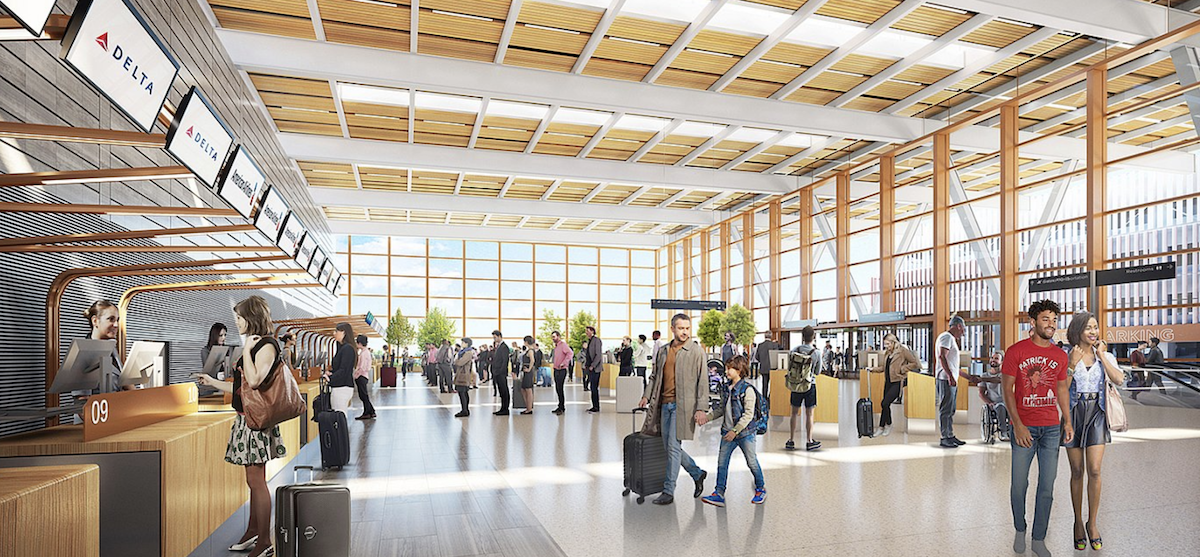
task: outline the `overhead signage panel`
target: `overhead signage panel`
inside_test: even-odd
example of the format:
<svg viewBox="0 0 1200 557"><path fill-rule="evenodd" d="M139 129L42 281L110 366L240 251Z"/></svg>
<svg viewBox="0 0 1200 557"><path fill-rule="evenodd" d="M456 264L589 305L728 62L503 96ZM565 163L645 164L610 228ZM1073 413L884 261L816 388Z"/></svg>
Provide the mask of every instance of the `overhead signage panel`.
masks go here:
<svg viewBox="0 0 1200 557"><path fill-rule="evenodd" d="M278 188L269 187L264 196L263 201L255 217L254 223L260 232L267 236L269 240L278 245L284 222L290 213L290 209L287 203L279 193Z"/></svg>
<svg viewBox="0 0 1200 557"><path fill-rule="evenodd" d="M302 268L307 269L310 265L318 248L318 245L314 236L306 233L303 238L296 255L296 261Z"/></svg>
<svg viewBox="0 0 1200 557"><path fill-rule="evenodd" d="M331 282L333 286L331 288L331 293L336 296L340 290L343 279L343 276L338 272L335 277Z"/></svg>
<svg viewBox="0 0 1200 557"><path fill-rule="evenodd" d="M716 300L685 300L663 299L651 299L651 309L671 309L701 311L713 309L720 311L725 311L728 302Z"/></svg>
<svg viewBox="0 0 1200 557"><path fill-rule="evenodd" d="M170 127L166 137L166 150L191 170L202 183L211 188L215 186L222 167L234 142L234 137L231 131L195 86L185 96L176 112L176 116Z"/></svg>
<svg viewBox="0 0 1200 557"><path fill-rule="evenodd" d="M220 183L218 194L224 200L244 217L249 219L255 202L266 181L265 175L251 157L244 146L239 146Z"/></svg>
<svg viewBox="0 0 1200 557"><path fill-rule="evenodd" d="M62 58L77 72L103 94L145 132L151 131L179 70L179 65L142 17L127 0L81 0L73 15L63 40Z"/></svg>
<svg viewBox="0 0 1200 557"><path fill-rule="evenodd" d="M335 270L333 261L329 259L322 268L318 277L318 282L323 285L328 289L330 286L330 280Z"/></svg>
<svg viewBox="0 0 1200 557"><path fill-rule="evenodd" d="M1090 285L1090 273L1086 272L1047 277L1035 278L1029 280L1029 292L1032 293L1081 288L1088 288Z"/></svg>
<svg viewBox="0 0 1200 557"><path fill-rule="evenodd" d="M894 312L872 313L864 314L860 315L858 322L862 324L871 323L885 323L903 321L906 317L905 312L893 311Z"/></svg>
<svg viewBox="0 0 1200 557"><path fill-rule="evenodd" d="M317 278L319 283L320 274L322 267L325 265L327 258L322 249L318 247L314 251L311 263L308 267L308 272L313 278Z"/></svg>
<svg viewBox="0 0 1200 557"><path fill-rule="evenodd" d="M12 15L18 23L36 37L41 36L55 5L55 0L0 0L0 8Z"/></svg>
<svg viewBox="0 0 1200 557"><path fill-rule="evenodd" d="M1104 286L1137 282L1175 279L1176 275L1176 261L1166 262L1096 271L1096 286Z"/></svg>
<svg viewBox="0 0 1200 557"><path fill-rule="evenodd" d="M299 219L295 212L290 212L286 220L280 235L277 244L286 254L294 258L297 257L299 246L306 233L303 223Z"/></svg>

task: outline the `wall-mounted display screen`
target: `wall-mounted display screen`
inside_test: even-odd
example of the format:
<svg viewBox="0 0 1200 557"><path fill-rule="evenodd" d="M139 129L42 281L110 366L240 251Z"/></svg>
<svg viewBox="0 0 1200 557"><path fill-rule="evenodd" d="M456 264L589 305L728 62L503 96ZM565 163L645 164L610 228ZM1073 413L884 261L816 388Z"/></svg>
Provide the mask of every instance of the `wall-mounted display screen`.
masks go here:
<svg viewBox="0 0 1200 557"><path fill-rule="evenodd" d="M239 146L220 183L217 194L244 217L249 219L255 202L266 181L265 175L251 157L244 146Z"/></svg>
<svg viewBox="0 0 1200 557"><path fill-rule="evenodd" d="M308 269L316 252L319 248L315 237L311 234L306 233L300 244L296 257L296 261L302 269Z"/></svg>
<svg viewBox="0 0 1200 557"><path fill-rule="evenodd" d="M78 5L64 36L62 55L66 63L103 94L145 132L151 131L179 70L179 65L142 17L127 0L82 0Z"/></svg>
<svg viewBox="0 0 1200 557"><path fill-rule="evenodd" d="M322 249L318 247L315 250L310 264L307 269L309 273L313 278L317 278L319 282L321 270L326 265L327 257Z"/></svg>
<svg viewBox="0 0 1200 557"><path fill-rule="evenodd" d="M330 281L335 270L333 261L328 259L326 263L322 268L318 277L318 282L329 289Z"/></svg>
<svg viewBox="0 0 1200 557"><path fill-rule="evenodd" d="M299 219L295 212L288 215L278 240L277 245L288 255L294 258L297 257L299 246L305 235L306 231L303 224Z"/></svg>
<svg viewBox="0 0 1200 557"><path fill-rule="evenodd" d="M274 243L278 244L280 235L286 219L290 212L290 208L279 192L277 187L268 187L254 221L256 228L265 235Z"/></svg>
<svg viewBox="0 0 1200 557"><path fill-rule="evenodd" d="M328 285L329 290L332 294L337 295L341 282L343 278L342 274L336 270L334 270L329 282Z"/></svg>
<svg viewBox="0 0 1200 557"><path fill-rule="evenodd" d="M195 86L185 96L177 109L175 118L170 127L166 137L166 150L191 170L202 183L209 187L214 187L234 141L233 133Z"/></svg>
<svg viewBox="0 0 1200 557"><path fill-rule="evenodd" d="M0 0L0 8L12 15L16 21L36 37L41 35L55 5L55 0Z"/></svg>

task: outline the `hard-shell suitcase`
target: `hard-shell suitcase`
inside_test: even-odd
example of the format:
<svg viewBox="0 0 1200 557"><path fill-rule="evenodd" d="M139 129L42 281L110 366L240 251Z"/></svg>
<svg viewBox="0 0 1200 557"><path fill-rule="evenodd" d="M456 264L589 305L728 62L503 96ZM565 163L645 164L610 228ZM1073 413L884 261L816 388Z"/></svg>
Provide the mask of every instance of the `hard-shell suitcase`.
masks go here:
<svg viewBox="0 0 1200 557"><path fill-rule="evenodd" d="M662 437L642 434L636 430L636 416L647 411L644 407L633 410L634 422L634 432L624 438L623 445L624 473L624 496L632 492L637 494L637 504L643 504L646 496L663 491L667 470L667 454Z"/></svg>
<svg viewBox="0 0 1200 557"><path fill-rule="evenodd" d="M861 398L857 401L855 413L857 425L857 433L859 438L873 436L873 406L869 397L867 398Z"/></svg>
<svg viewBox="0 0 1200 557"><path fill-rule="evenodd" d="M314 483L311 478L313 468L309 466L295 466L294 471L294 482L297 470L309 469L310 477L309 483L280 486L276 489L275 544L275 554L281 557L348 557L350 553L350 524L351 498L349 489L342 485Z"/></svg>
<svg viewBox="0 0 1200 557"><path fill-rule="evenodd" d="M380 373L380 384L381 388L385 387L389 387L393 388L396 387L397 379L397 369L393 366L382 366Z"/></svg>
<svg viewBox="0 0 1200 557"><path fill-rule="evenodd" d="M317 417L321 414L332 410L331 397L331 390L326 379L322 376L319 380L319 390L318 394L312 401L312 415L311 419L314 423L318 421Z"/></svg>
<svg viewBox="0 0 1200 557"><path fill-rule="evenodd" d="M319 439L321 452L322 468L340 468L348 464L350 457L350 447L347 422L344 413L339 411L328 411L317 414L317 421L319 429Z"/></svg>
<svg viewBox="0 0 1200 557"><path fill-rule="evenodd" d="M529 409L524 398L524 394L521 388L521 378L514 378L512 381L512 391L511 389L512 397L511 406L514 408L518 408Z"/></svg>

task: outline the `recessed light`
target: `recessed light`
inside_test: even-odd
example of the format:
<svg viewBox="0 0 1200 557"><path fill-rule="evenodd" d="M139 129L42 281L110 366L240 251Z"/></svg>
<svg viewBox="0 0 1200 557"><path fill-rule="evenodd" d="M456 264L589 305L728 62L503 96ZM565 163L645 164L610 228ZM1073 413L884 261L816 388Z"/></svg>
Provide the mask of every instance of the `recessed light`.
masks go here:
<svg viewBox="0 0 1200 557"><path fill-rule="evenodd" d="M562 33L578 35L581 34L577 31L571 30L526 23L527 24L522 24L526 27L529 28Z"/></svg>
<svg viewBox="0 0 1200 557"><path fill-rule="evenodd" d="M613 36L610 36L606 38L616 41L655 47L661 47L664 45L657 43L639 40Z"/></svg>
<svg viewBox="0 0 1200 557"><path fill-rule="evenodd" d="M387 88L345 83L338 83L338 91L342 102L355 102L408 107L410 94L408 90Z"/></svg>
<svg viewBox="0 0 1200 557"><path fill-rule="evenodd" d="M443 15L489 22L493 21L493 19L486 17L440 10L430 10L435 14Z"/></svg>
<svg viewBox="0 0 1200 557"><path fill-rule="evenodd" d="M685 51L694 53L711 55L716 56L728 58L733 58L733 56L729 54L698 49L692 48L684 48Z"/></svg>
<svg viewBox="0 0 1200 557"><path fill-rule="evenodd" d="M995 21L1006 23L1018 26L1029 28L1033 28L1034 25L1027 23L1013 20L1001 17L996 17Z"/></svg>

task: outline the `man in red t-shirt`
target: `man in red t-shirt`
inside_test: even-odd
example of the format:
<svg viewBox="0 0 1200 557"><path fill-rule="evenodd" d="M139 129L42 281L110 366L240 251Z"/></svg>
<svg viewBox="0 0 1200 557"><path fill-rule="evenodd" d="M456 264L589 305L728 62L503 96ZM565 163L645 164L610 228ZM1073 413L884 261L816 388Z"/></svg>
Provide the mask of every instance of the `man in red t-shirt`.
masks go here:
<svg viewBox="0 0 1200 557"><path fill-rule="evenodd" d="M1033 333L1028 339L1020 341L1008 348L1002 367L1002 393L1006 407L1010 410L1012 455L1010 496L1015 530L1013 549L1015 553L1025 553L1025 505L1031 465L1035 455L1038 461L1039 478L1036 490L1032 540L1032 550L1040 557L1049 556L1045 541L1051 508L1060 445L1071 440L1074 434L1069 416L1069 376L1067 355L1053 343L1060 308L1053 300L1043 300L1032 303L1027 312L1033 323Z"/></svg>

